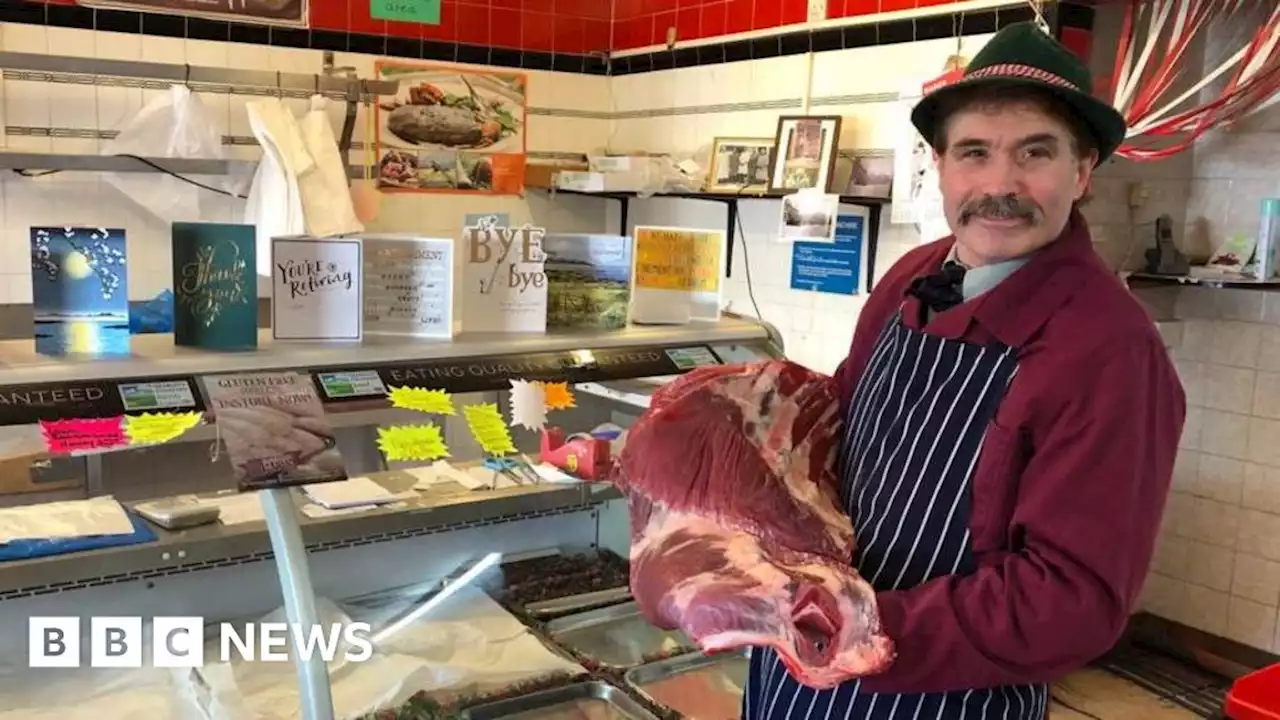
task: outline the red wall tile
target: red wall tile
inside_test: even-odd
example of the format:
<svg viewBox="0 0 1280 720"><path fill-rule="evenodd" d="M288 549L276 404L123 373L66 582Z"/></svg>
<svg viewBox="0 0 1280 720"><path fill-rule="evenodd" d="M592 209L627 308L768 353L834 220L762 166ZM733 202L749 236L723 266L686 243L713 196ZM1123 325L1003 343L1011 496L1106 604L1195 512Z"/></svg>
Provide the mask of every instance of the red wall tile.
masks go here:
<svg viewBox="0 0 1280 720"><path fill-rule="evenodd" d="M717 2L703 5L700 9L700 30L704 37L712 37L725 34L727 27L727 16L728 2Z"/></svg>
<svg viewBox="0 0 1280 720"><path fill-rule="evenodd" d="M754 5L755 0L730 0L726 8L727 16L726 31L731 34L751 30L753 25Z"/></svg>
<svg viewBox="0 0 1280 720"><path fill-rule="evenodd" d="M807 20L808 0L442 0L440 24L432 25L381 21L369 17L369 0L311 0L311 27L322 30L427 39L526 50L579 54L666 44L668 28L675 27L678 42L803 23ZM828 18L849 17L910 8L944 5L954 0L828 0ZM52 3L73 4L77 0L45 0ZM1087 52L1086 43L1076 42Z"/></svg>

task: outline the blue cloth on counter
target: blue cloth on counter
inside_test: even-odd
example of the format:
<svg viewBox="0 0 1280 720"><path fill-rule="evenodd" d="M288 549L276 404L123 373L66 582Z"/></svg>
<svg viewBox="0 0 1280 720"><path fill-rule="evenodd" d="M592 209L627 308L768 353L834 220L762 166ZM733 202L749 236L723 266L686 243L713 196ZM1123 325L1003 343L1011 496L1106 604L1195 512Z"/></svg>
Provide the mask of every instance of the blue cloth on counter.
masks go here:
<svg viewBox="0 0 1280 720"><path fill-rule="evenodd" d="M73 538L18 540L0 544L0 561L31 559L91 550L145 543L155 541L158 537L144 519L132 513L126 511L134 530L132 534L92 536Z"/></svg>

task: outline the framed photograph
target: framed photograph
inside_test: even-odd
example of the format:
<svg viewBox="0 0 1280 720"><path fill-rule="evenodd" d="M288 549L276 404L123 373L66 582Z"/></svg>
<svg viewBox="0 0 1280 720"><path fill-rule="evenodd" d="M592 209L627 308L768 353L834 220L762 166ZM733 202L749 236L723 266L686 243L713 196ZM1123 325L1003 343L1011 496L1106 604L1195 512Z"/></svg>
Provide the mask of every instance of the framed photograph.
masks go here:
<svg viewBox="0 0 1280 720"><path fill-rule="evenodd" d="M778 237L783 242L799 241L833 243L835 240L836 218L839 212L839 195L825 194L816 190L805 190L782 197L781 219Z"/></svg>
<svg viewBox="0 0 1280 720"><path fill-rule="evenodd" d="M779 118L775 144L777 150L774 154L769 180L768 191L773 192L785 192L804 189L828 190L833 176L842 120L841 116L784 116Z"/></svg>
<svg viewBox="0 0 1280 720"><path fill-rule="evenodd" d="M854 156L850 179L844 194L854 196L879 198L887 200L891 198L895 159L892 154L880 156Z"/></svg>
<svg viewBox="0 0 1280 720"><path fill-rule="evenodd" d="M723 137L714 139L706 184L706 192L743 193L764 193L769 186L770 161L775 142L773 138L739 138Z"/></svg>

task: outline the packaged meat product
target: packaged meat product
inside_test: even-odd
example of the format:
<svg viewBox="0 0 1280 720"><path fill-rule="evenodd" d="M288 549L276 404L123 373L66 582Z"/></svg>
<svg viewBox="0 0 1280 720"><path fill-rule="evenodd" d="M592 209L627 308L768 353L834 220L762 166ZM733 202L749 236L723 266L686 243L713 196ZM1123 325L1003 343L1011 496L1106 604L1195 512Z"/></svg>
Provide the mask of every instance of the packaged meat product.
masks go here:
<svg viewBox="0 0 1280 720"><path fill-rule="evenodd" d="M654 392L649 409L633 424L615 470L614 482L628 498L632 532L630 588L644 616L659 628L684 630L707 653L771 646L796 679L814 688L826 688L885 669L894 660L893 642L882 632L873 589L849 566L855 549L852 522L839 506L835 475L839 422L834 380L784 360L701 368L678 378Z"/></svg>

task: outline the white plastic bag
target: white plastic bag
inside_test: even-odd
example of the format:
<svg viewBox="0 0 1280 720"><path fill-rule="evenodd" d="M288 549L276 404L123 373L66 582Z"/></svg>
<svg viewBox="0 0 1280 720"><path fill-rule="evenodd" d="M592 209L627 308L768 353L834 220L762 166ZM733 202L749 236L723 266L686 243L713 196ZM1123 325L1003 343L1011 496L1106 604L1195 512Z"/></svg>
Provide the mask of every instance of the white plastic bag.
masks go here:
<svg viewBox="0 0 1280 720"><path fill-rule="evenodd" d="M168 92L157 96L120 129L119 135L102 146L101 155L131 155L145 158L228 159L214 115L186 85L172 85ZM166 222L200 219L200 195L209 191L162 172L105 173L105 179L125 196ZM247 178L235 176L192 176L191 180L235 195Z"/></svg>

